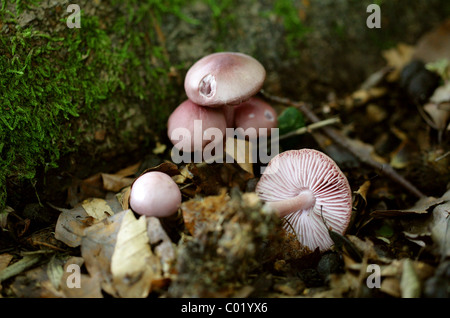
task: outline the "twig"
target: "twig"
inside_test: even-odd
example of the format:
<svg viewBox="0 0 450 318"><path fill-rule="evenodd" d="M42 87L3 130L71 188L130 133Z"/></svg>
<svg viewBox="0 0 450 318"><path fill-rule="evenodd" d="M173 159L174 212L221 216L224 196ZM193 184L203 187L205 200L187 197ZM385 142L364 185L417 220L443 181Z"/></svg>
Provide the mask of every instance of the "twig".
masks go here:
<svg viewBox="0 0 450 318"><path fill-rule="evenodd" d="M295 130L282 135L277 138L272 136L270 140L266 139L260 140L258 146L261 147L265 147L269 141L271 143L286 139L290 137L307 133L311 133L314 130L322 128L326 126L332 125L338 123L340 123L340 119L337 117L333 118L331 118L316 122L313 123L309 125Z"/></svg>
<svg viewBox="0 0 450 318"><path fill-rule="evenodd" d="M349 138L344 136L334 129L330 127L323 127L322 130L325 134L337 144L351 153L362 162L378 170L379 172L397 183L414 195L419 198L425 197L425 195L412 184L391 167L389 164L382 164L371 158L369 154L360 152L354 145L349 142ZM304 102L299 102L291 101L290 99L271 95L263 91L260 92L268 99L279 103L296 107L312 122L315 123L320 121L319 117L310 109L310 105Z"/></svg>
<svg viewBox="0 0 450 318"><path fill-rule="evenodd" d="M327 119L317 122L315 122L309 125L287 133L280 136L279 136L278 140L282 140L291 137L295 135L300 135L308 132L312 132L313 130L325 127L336 123L340 123L340 119L336 117L337 118L331 118Z"/></svg>
<svg viewBox="0 0 450 318"><path fill-rule="evenodd" d="M447 156L450 155L450 151L447 151L446 153L438 157L434 160L435 162L439 161L443 159Z"/></svg>
<svg viewBox="0 0 450 318"><path fill-rule="evenodd" d="M34 255L29 255L24 257L20 260L4 269L0 272L0 282L1 282L20 273L34 265L39 261L41 256L36 254Z"/></svg>

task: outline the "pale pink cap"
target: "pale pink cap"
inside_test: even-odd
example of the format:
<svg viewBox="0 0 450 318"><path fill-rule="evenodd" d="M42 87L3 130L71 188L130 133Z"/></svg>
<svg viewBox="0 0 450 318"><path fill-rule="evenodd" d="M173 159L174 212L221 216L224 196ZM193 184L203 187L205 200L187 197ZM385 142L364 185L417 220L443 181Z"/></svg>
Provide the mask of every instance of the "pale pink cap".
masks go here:
<svg viewBox="0 0 450 318"><path fill-rule="evenodd" d="M292 199L304 193L305 197L312 193L313 197L306 205L310 208L293 211L284 217L286 221L285 229L289 231L294 230L300 242L313 251L318 247L321 251L329 249L333 244L326 226L330 227L334 231L341 234L345 233L350 220L352 209L352 192L346 177L333 160L320 151L309 149L292 150L281 153L272 159L257 184L256 191L261 199L266 202L273 202ZM325 221L325 225L321 215L321 207Z"/></svg>
<svg viewBox="0 0 450 318"><path fill-rule="evenodd" d="M203 107L196 104L189 100L186 100L178 106L170 116L168 120L168 136L174 145L181 149L190 149L190 152L194 152L194 150L203 150L206 145L212 142L216 145L223 141L223 137L221 140L217 140L213 137L207 135L208 128L219 129L222 137L225 135L227 124L223 109L219 108L215 109L216 108ZM181 135L174 133L176 128L181 128L186 132ZM201 149L195 149L195 138L199 139L196 143L201 146ZM199 124L195 130L195 120L200 120L200 126ZM197 130L198 135L194 134Z"/></svg>
<svg viewBox="0 0 450 318"><path fill-rule="evenodd" d="M276 128L278 124L277 118L277 114L274 108L269 104L263 100L257 97L251 97L250 99L235 107L234 122L236 128L243 128L244 131L251 127L255 128L259 137L259 129L263 128L267 129L267 135L269 136L271 132L271 128Z"/></svg>
<svg viewBox="0 0 450 318"><path fill-rule="evenodd" d="M131 209L138 214L147 216L166 217L176 213L181 204L181 193L177 185L170 176L164 173L156 171L151 171L142 175L132 184L129 201Z"/></svg>
<svg viewBox="0 0 450 318"><path fill-rule="evenodd" d="M184 84L186 93L189 99L198 105L215 107L227 104L238 104L246 100L257 93L261 88L265 79L266 72L261 63L251 56L242 53L232 52L221 52L208 55L197 61L188 71L186 75Z"/></svg>

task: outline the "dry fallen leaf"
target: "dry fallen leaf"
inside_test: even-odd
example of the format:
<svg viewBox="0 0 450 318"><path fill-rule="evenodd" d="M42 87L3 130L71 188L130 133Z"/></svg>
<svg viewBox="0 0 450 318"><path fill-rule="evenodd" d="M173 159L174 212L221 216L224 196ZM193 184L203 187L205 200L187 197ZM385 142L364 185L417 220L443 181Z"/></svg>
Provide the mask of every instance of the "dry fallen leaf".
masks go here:
<svg viewBox="0 0 450 318"><path fill-rule="evenodd" d="M225 153L229 156L244 170L248 172L253 176L253 163L255 158L253 158L254 144L246 140L238 138L232 138L230 137L226 139Z"/></svg>
<svg viewBox="0 0 450 318"><path fill-rule="evenodd" d="M13 257L13 255L6 253L0 255L0 272L6 268L12 259Z"/></svg>
<svg viewBox="0 0 450 318"><path fill-rule="evenodd" d="M172 268L176 260L176 247L167 234L163 228L159 219L155 217L147 217L147 233L149 240L150 245L155 247L153 249L155 254L160 260L162 268L163 273L165 277L169 277L171 273Z"/></svg>
<svg viewBox="0 0 450 318"><path fill-rule="evenodd" d="M106 191L103 187L103 183L101 173L98 173L83 180L81 180L74 178L71 185L68 189L67 202L70 206L74 207L80 202L86 199L95 197L102 198L106 195Z"/></svg>
<svg viewBox="0 0 450 318"><path fill-rule="evenodd" d="M81 246L82 257L84 258L87 270L92 277L99 275L101 278L101 286L104 291L116 297L147 297L151 289L152 280L157 280L161 278L161 266L159 261L153 254L150 248L145 217L135 218L132 210L127 210L116 214L97 223L86 229L85 235L82 239Z"/></svg>
<svg viewBox="0 0 450 318"><path fill-rule="evenodd" d="M450 200L444 203L439 205L434 208L432 214L432 218L429 225L431 234L431 237L435 243L437 247L437 254L441 255L442 258L449 257L450 255ZM450 192L446 193L450 194Z"/></svg>
<svg viewBox="0 0 450 318"><path fill-rule="evenodd" d="M218 196L208 196L204 198L198 197L182 203L181 208L185 225L190 234L195 237L207 227L216 222L217 222L227 208L227 203L229 202L230 198L224 188Z"/></svg>
<svg viewBox="0 0 450 318"><path fill-rule="evenodd" d="M103 188L108 191L114 192L118 192L119 191L123 188L128 186L132 184L135 179L136 178L128 178L116 175L102 173Z"/></svg>
<svg viewBox="0 0 450 318"><path fill-rule="evenodd" d="M105 218L114 214L113 210L111 208L108 204L104 199L94 198L90 199L87 199L82 202L81 205L88 215L99 221Z"/></svg>
<svg viewBox="0 0 450 318"><path fill-rule="evenodd" d="M109 216L122 210L116 197L113 197L107 200L96 198L86 200L80 205L72 209L56 208L58 207L52 206L52 207L61 212L58 218L55 229L55 238L63 242L70 247L75 247L79 246L84 235L86 228L100 221Z"/></svg>
<svg viewBox="0 0 450 318"><path fill-rule="evenodd" d="M147 234L146 218L142 215L137 221L130 209L120 213L124 214L116 239L114 251L111 258L111 271L114 287L117 291L118 296L135 298L136 297L143 298L147 297L150 291L152 280L160 277L160 264L158 259L153 255L151 251Z"/></svg>
<svg viewBox="0 0 450 318"><path fill-rule="evenodd" d="M420 199L415 203L413 207L406 209L379 210L371 211L370 215L374 217L400 216L404 216L412 214L413 215L427 214L429 212L430 208L434 206L443 202L445 200L439 199L432 197L425 197Z"/></svg>
<svg viewBox="0 0 450 318"><path fill-rule="evenodd" d="M387 78L388 81L395 81L399 78L401 70L410 62L414 53L414 47L403 43L399 43L396 47L382 52L382 54L386 61L388 65L394 68L394 71L389 74Z"/></svg>
<svg viewBox="0 0 450 318"><path fill-rule="evenodd" d="M416 298L420 297L421 291L420 282L416 272L410 259L404 259L403 264L402 273L400 282L401 294L402 298Z"/></svg>
<svg viewBox="0 0 450 318"><path fill-rule="evenodd" d="M11 288L15 295L20 298L60 298L64 295L54 287L52 283L48 276L47 270L48 266L46 263L45 265L34 268L23 273L16 277L13 282Z"/></svg>
<svg viewBox="0 0 450 318"><path fill-rule="evenodd" d="M137 172L141 163L139 162L130 166L120 170L113 174L101 173L97 173L83 180L81 180L74 178L71 185L68 190L67 203L73 207L74 207L80 202L86 199L95 198L104 198L108 191L117 192L129 185L134 181L134 176Z"/></svg>
<svg viewBox="0 0 450 318"><path fill-rule="evenodd" d="M450 55L450 18L432 30L421 37L417 42L415 51L413 57L415 59L421 60L427 63L438 61L438 60L448 58Z"/></svg>
<svg viewBox="0 0 450 318"><path fill-rule="evenodd" d="M101 291L101 286L99 277L93 277L89 275L84 273L80 273L79 282L79 289L77 286L73 286L67 282L72 279L71 275L75 274L74 273L70 266L79 266L76 268L81 268L85 260L81 257L70 257L64 265L60 283L61 290L65 297L72 298L103 298Z"/></svg>
<svg viewBox="0 0 450 318"><path fill-rule="evenodd" d="M7 226L7 221L8 215L9 213L14 212L14 209L8 206L7 205L1 213L0 211L0 229L5 229Z"/></svg>

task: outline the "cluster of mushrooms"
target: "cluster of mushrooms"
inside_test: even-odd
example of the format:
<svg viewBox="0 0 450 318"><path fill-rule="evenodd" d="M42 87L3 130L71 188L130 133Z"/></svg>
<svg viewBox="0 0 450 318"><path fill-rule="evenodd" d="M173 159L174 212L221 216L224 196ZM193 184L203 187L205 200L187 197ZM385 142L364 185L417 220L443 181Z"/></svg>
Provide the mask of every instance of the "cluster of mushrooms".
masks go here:
<svg viewBox="0 0 450 318"><path fill-rule="evenodd" d="M276 111L265 101L255 96L260 90L266 77L266 71L259 61L245 54L232 52L221 52L208 55L197 61L188 71L185 77L184 87L188 99L179 105L168 119L168 135L175 147L181 150L201 151L211 142L213 147L221 143L224 139L212 140L205 138L205 133L208 128L215 128L220 130L222 137L226 137L226 128L241 128L245 130L251 127L255 128L257 133L262 128L266 128L269 133L271 128L276 128L278 124ZM197 136L194 132L194 120L202 120L202 134ZM184 128L187 133L180 141L173 133L176 128ZM194 137L203 139L201 143L195 143Z"/></svg>
<svg viewBox="0 0 450 318"><path fill-rule="evenodd" d="M318 248L322 251L329 249L333 244L329 234L330 229L343 235L349 223L352 207L352 196L350 187L346 177L333 160L320 151L308 149L286 151L274 157L267 166L256 187L256 192L264 202L286 220L286 230L294 232L301 244L312 250ZM203 131L211 127L220 129L225 137L226 128L246 128L253 127L259 132L259 128L277 128L277 114L269 104L255 96L262 87L266 74L264 67L254 58L241 53L229 52L221 52L209 55L197 61L187 72L184 83L187 99L177 107L168 119L168 133L169 139L175 129L181 127L192 133L179 140L170 139L174 146L195 150L194 135L194 120L202 120ZM129 203L132 210L136 213L147 216L166 217L176 213L182 202L181 192L170 176L161 172L154 171L145 173L135 180L131 188ZM222 142L222 140L209 140L205 138L200 145L204 148L208 143Z"/></svg>

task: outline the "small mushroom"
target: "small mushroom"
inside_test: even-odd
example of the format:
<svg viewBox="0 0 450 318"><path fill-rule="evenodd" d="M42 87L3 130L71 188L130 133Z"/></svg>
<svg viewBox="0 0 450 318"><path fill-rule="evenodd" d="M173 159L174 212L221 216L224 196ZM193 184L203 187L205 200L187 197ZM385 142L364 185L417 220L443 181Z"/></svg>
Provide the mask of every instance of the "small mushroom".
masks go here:
<svg viewBox="0 0 450 318"><path fill-rule="evenodd" d="M167 217L175 213L181 205L181 193L177 185L170 176L164 173L156 171L152 171L143 174L132 184L129 201L131 209L138 214L148 216L163 217Z"/></svg>
<svg viewBox="0 0 450 318"><path fill-rule="evenodd" d="M194 103L190 100L186 100L178 106L170 116L168 120L168 136L176 148L189 152L200 151L204 149L206 145L212 142L213 146L221 142L225 133L227 126L226 120L224 112L221 108L216 109L214 108L200 106ZM216 141L216 136L209 136L207 132L206 132L209 128L216 129L222 134L222 139ZM195 120L202 122L197 122L197 127Z"/></svg>
<svg viewBox="0 0 450 318"><path fill-rule="evenodd" d="M251 127L255 128L258 136L260 136L260 132L259 128L265 128L267 133L266 135L270 137L271 128L276 128L278 124L277 119L277 114L275 110L267 103L263 100L259 98L255 97L251 97L249 100L235 107L235 116L234 114L235 126L237 128L243 128L244 131ZM263 134L264 130L260 130Z"/></svg>
<svg viewBox="0 0 450 318"><path fill-rule="evenodd" d="M265 79L266 72L261 63L251 56L242 53L232 52L220 52L208 55L197 61L188 71L186 75L184 84L186 93L189 99L195 103L204 106L216 107L228 104L238 104L246 100L257 93L261 88Z"/></svg>
<svg viewBox="0 0 450 318"><path fill-rule="evenodd" d="M322 251L329 249L333 243L329 235L328 228L343 235L350 221L352 206L352 192L346 177L333 160L320 151L309 149L300 150L291 150L281 153L273 158L267 166L256 187L256 191L261 199L270 207L279 213L280 217L284 217L286 221L285 229L289 231L293 230L302 244L314 251L317 247Z"/></svg>

